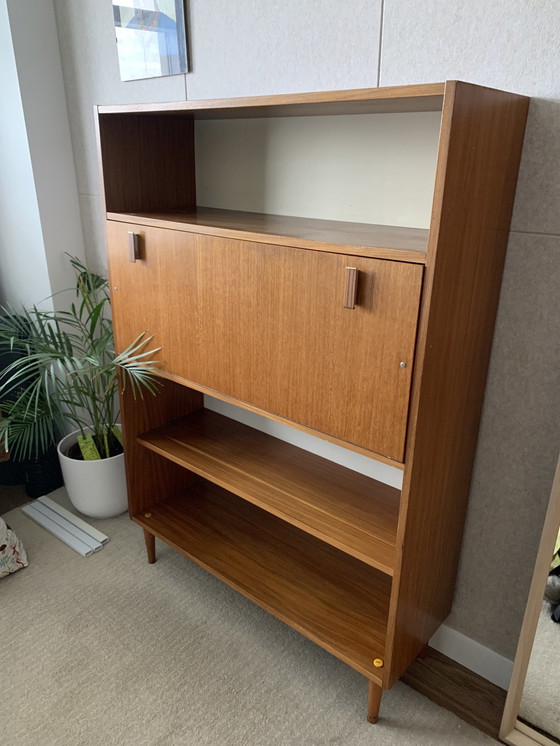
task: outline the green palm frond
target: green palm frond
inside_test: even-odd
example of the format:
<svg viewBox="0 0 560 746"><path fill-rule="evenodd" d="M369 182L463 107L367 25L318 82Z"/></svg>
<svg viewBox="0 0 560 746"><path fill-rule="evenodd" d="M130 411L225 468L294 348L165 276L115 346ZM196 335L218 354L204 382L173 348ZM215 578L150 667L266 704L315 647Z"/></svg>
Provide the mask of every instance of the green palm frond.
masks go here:
<svg viewBox="0 0 560 746"><path fill-rule="evenodd" d="M144 392L157 393L159 362L156 358L160 348L150 349L151 337L141 334L120 354L115 353L108 284L107 279L89 270L77 257L69 257L76 276L76 287L70 291L73 299L64 310L44 310L37 306L17 311L10 307L2 308L0 318L0 350L9 360L0 374L0 406L3 418L0 422L0 438L14 456L24 458L36 456L55 443L64 423L71 423L80 429L90 427L104 443L118 420L118 371L121 371L123 386L129 385L134 396L142 397Z"/></svg>

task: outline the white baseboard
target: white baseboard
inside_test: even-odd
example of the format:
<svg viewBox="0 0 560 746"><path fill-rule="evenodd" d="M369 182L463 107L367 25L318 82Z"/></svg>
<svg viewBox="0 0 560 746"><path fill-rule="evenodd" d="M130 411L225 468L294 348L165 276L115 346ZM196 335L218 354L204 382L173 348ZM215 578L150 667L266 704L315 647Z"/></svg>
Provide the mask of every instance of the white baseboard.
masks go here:
<svg viewBox="0 0 560 746"><path fill-rule="evenodd" d="M437 631L431 639L429 645L443 654L505 690L508 690L513 666L513 662L501 655L444 624Z"/></svg>

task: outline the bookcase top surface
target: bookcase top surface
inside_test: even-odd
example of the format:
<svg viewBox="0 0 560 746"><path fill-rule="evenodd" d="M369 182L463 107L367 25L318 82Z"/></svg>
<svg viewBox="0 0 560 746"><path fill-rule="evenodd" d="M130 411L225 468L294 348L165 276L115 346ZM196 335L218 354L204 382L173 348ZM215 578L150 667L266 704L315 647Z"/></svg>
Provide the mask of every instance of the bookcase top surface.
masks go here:
<svg viewBox="0 0 560 746"><path fill-rule="evenodd" d="M100 115L109 114L187 114L197 118L241 118L275 116L296 116L338 114L378 113L428 111L441 111L446 83L431 83L419 85L385 87L247 97L198 100L160 103L113 105L101 105L96 108Z"/></svg>

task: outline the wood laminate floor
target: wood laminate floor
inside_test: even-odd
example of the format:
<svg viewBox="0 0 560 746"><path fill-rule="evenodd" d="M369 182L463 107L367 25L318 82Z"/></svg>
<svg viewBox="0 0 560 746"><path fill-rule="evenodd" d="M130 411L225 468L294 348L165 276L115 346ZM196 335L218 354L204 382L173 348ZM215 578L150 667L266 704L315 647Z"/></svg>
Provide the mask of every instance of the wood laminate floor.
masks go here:
<svg viewBox="0 0 560 746"><path fill-rule="evenodd" d="M402 679L405 683L424 695L437 704L446 708L468 723L498 740L499 731L507 692L442 654L429 647L427 655L423 661L417 660L409 669Z"/></svg>

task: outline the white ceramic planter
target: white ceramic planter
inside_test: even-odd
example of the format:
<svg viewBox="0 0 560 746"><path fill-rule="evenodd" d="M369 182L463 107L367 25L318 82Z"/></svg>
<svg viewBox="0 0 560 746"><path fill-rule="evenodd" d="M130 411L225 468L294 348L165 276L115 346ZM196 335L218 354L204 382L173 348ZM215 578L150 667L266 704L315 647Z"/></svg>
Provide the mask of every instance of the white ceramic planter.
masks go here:
<svg viewBox="0 0 560 746"><path fill-rule="evenodd" d="M85 515L95 518L107 518L116 516L124 512L128 508L124 458L123 454L100 460L90 461L71 459L66 454L69 448L77 441L77 436L81 431L77 430L64 437L59 443L57 448L66 490L72 503L76 509Z"/></svg>

